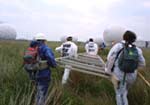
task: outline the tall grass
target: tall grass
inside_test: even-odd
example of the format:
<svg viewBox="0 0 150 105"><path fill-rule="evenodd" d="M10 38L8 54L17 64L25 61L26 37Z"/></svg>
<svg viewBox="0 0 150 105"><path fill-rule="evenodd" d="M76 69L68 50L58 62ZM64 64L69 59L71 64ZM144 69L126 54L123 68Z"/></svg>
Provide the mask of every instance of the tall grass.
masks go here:
<svg viewBox="0 0 150 105"><path fill-rule="evenodd" d="M63 68L56 68L60 70L52 69L52 79L48 94L48 97L46 101L47 105L115 105L115 95L113 87L110 81L106 80L102 78L85 74L73 71L71 73L70 78L68 84L63 87L62 86L60 82L61 82L61 77L63 72ZM27 47L29 42L13 41L1 41L0 44L0 105L34 105L34 98L36 89L35 88L33 83L29 81L28 76L24 69L21 67L22 63L22 57L23 53ZM129 105L150 105L150 89L139 77L137 81L134 85L130 90L128 95L129 101ZM150 49L143 49L144 55L146 59L147 63L147 65L144 69L139 71L145 76L145 77L149 82L150 80L150 58L149 53L150 55ZM60 53L55 52L54 50L56 46L60 46L60 43L56 42L49 42L48 44L52 49L54 52L56 57L58 57ZM107 49L102 52L99 53L105 61L109 49ZM79 52L84 52L84 47L82 43L79 44Z"/></svg>

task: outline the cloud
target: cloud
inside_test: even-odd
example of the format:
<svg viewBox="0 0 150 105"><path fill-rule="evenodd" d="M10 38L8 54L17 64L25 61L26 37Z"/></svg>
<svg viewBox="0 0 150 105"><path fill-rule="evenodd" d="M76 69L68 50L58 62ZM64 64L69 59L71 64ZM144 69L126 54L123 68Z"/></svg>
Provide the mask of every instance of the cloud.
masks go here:
<svg viewBox="0 0 150 105"><path fill-rule="evenodd" d="M104 10L108 8L115 2L120 1L121 0L92 0L94 1L88 0L43 0L44 2L50 5L52 4L55 5L59 5L57 4L62 5L66 6L64 7L69 7L69 8L77 11L86 13L87 12L94 6L98 7L100 9Z"/></svg>
<svg viewBox="0 0 150 105"><path fill-rule="evenodd" d="M2 21L6 21L14 25L19 33L21 33L20 36L25 35L27 36L24 37L29 37L31 38L33 34L34 34L40 31L45 33L49 35L50 40L59 40L59 39L62 35L71 34L77 35L77 36L81 38L78 40L85 40L89 36L93 36L98 37L102 35L104 29L110 25L117 24L117 25L121 25L134 30L141 35L145 36L145 38L148 38L150 33L148 28L150 23L149 24L150 20L149 10L150 12L149 3L150 5L149 0L93 0L39 0L13 0L13 2L10 2L10 0L0 0L0 5L1 3L0 10L0 20ZM53 35L57 36L58 37L53 37ZM25 33L30 34L32 35L27 35L26 35L27 34Z"/></svg>
<svg viewBox="0 0 150 105"><path fill-rule="evenodd" d="M150 10L150 1L145 1L144 3L143 1L143 5L145 8L149 8Z"/></svg>

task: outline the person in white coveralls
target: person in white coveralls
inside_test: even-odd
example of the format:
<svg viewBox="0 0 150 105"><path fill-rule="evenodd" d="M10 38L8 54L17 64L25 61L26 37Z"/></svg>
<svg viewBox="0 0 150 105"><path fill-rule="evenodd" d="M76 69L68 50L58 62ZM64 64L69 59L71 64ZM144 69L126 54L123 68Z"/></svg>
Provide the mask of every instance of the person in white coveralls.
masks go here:
<svg viewBox="0 0 150 105"><path fill-rule="evenodd" d="M129 88L130 88L135 81L137 77L137 69L133 70L133 72L129 72L123 71L123 69L120 69L119 64L119 60L121 53L123 50L123 46L131 47L135 45L133 44L136 40L136 35L135 33L130 31L126 31L123 36L123 40L121 42L117 43L111 48L107 57L106 69L105 70L106 72L112 75L112 82L113 82L116 95L116 101L117 105L128 105L128 101L127 96ZM141 67L145 66L145 60L143 56L142 51L141 49L135 46L135 49L136 47L138 53L137 62L137 67ZM126 76L123 74L125 74L125 72L126 72ZM125 76L125 78L123 77Z"/></svg>
<svg viewBox="0 0 150 105"><path fill-rule="evenodd" d="M98 51L98 45L94 42L93 38L90 38L88 42L87 44L86 42L85 49L87 54L93 55L97 55Z"/></svg>
<svg viewBox="0 0 150 105"><path fill-rule="evenodd" d="M71 36L69 36L65 39L67 40L63 43L62 44L61 46L56 48L55 50L59 52L60 52L62 57L68 56L73 57L77 57L77 53L78 49L77 45L73 42L72 43L73 37ZM62 83L63 85L66 84L69 77L70 72L71 70L70 71L70 66L68 65L66 65L62 79Z"/></svg>

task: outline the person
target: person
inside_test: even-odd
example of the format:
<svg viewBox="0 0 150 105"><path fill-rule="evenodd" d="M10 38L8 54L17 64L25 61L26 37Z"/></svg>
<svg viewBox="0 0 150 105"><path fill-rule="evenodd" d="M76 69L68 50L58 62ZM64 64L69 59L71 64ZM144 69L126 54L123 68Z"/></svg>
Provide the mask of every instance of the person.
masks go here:
<svg viewBox="0 0 150 105"><path fill-rule="evenodd" d="M101 48L102 49L103 49L107 46L106 45L103 41Z"/></svg>
<svg viewBox="0 0 150 105"><path fill-rule="evenodd" d="M85 46L86 53L92 55L97 55L98 51L98 45L94 42L93 38L89 38L89 41Z"/></svg>
<svg viewBox="0 0 150 105"><path fill-rule="evenodd" d="M149 42L147 41L145 41L145 47L148 48L149 44Z"/></svg>
<svg viewBox="0 0 150 105"><path fill-rule="evenodd" d="M107 60L106 69L105 69L107 73L111 74L112 78L112 82L114 85L114 87L116 95L116 101L117 105L128 105L128 100L127 98L128 90L132 85L135 81L137 77L137 70L132 70L132 72L122 71L124 70L119 68L121 68L120 66L119 59L121 59L121 53L123 50L124 46L129 47L133 47L136 53L137 50L136 57L137 61L136 64L132 64L135 65L137 64L137 67L141 67L145 66L145 60L142 53L142 50L134 45L133 46L133 42L135 42L136 38L136 34L134 32L130 31L127 30L124 34L123 36L123 40L119 43L117 43L111 48L109 53L107 57ZM128 65L125 66L128 67ZM132 52L131 55L133 54Z"/></svg>
<svg viewBox="0 0 150 105"><path fill-rule="evenodd" d="M46 38L44 34L43 33L39 33L35 36L34 40L38 43L38 52L39 62L38 60L39 64L39 67L36 72L35 76L36 90L37 90L36 97L36 105L45 105L45 102L47 94L48 89L51 79L51 74L50 67L54 67L52 68L56 67L56 63L55 59L54 54L52 51L52 49L47 46L46 43Z"/></svg>
<svg viewBox="0 0 150 105"><path fill-rule="evenodd" d="M99 49L100 51L104 50L106 46L104 42L101 42L103 43L99 45Z"/></svg>
<svg viewBox="0 0 150 105"><path fill-rule="evenodd" d="M72 36L68 36L66 39L66 42L62 43L63 44L59 47L55 47L57 48L55 50L59 52L60 52L62 57L68 56L73 57L77 57L77 53L78 49L77 45L73 42L72 43L73 37ZM62 79L62 85L66 84L69 77L70 71L69 65L66 65Z"/></svg>

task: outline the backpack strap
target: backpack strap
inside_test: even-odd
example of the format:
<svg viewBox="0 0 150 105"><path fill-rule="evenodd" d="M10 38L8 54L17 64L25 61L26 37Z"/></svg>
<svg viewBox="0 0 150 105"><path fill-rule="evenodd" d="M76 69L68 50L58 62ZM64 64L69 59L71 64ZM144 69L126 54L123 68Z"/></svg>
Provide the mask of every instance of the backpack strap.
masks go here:
<svg viewBox="0 0 150 105"><path fill-rule="evenodd" d="M122 45L123 43L123 48L120 49L117 54L114 61L111 71L112 73L114 71L115 63L116 61L119 56L119 55L124 48L124 43L120 42Z"/></svg>
<svg viewBox="0 0 150 105"><path fill-rule="evenodd" d="M39 45L37 48L37 56L36 60L39 62L41 59L39 52Z"/></svg>

